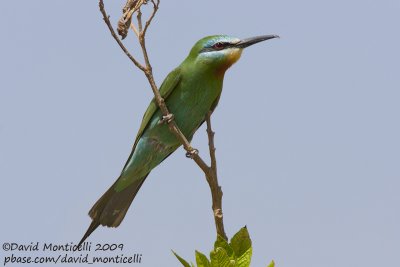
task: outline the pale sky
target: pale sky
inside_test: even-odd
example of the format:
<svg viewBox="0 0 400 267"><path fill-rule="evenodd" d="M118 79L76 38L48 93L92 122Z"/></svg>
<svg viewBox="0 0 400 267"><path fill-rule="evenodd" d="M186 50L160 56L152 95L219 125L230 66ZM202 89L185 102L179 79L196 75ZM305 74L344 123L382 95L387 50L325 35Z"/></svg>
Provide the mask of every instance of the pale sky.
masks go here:
<svg viewBox="0 0 400 267"><path fill-rule="evenodd" d="M206 35L226 34L243 38L266 34L279 34L282 39L269 41L247 48L240 61L226 73L222 97L213 117L220 182L224 193L223 204L226 230L229 237L246 224L253 241L253 266L265 266L273 259L278 267L345 267L400 266L400 123L400 51L400 1L367 1L262 1L199 1L161 1L160 9L149 31L147 42L157 84L184 59L195 42ZM152 95L146 79L131 63L116 44L102 20L97 1L44 1L0 1L0 29L2 36L0 44L0 199L2 214L0 242L27 244L34 242L62 244L79 241L90 222L87 211L118 176L129 154L143 114ZM194 163L185 158L183 149L179 149L150 174L120 227L116 229L100 228L89 238L92 243L124 244L123 255L141 253L143 267L180 266L170 249L193 262L195 249L208 254L216 240L209 190L202 173ZM203 126L194 137L193 143L203 156L208 151L206 134ZM125 1L105 1L115 26ZM123 42L137 56L139 52L132 34ZM55 255L47 252L30 253L13 252L20 256ZM11 253L0 249L1 263Z"/></svg>

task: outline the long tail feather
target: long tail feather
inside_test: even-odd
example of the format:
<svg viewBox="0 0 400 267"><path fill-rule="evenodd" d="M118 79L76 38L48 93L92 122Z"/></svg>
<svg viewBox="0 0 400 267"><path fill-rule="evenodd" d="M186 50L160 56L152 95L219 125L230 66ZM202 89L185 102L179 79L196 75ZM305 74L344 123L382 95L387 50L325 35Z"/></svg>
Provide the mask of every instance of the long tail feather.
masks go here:
<svg viewBox="0 0 400 267"><path fill-rule="evenodd" d="M76 248L77 249L82 245L84 241L88 238L93 231L97 229L97 227L101 224L96 221L94 219L88 228L86 232L78 244Z"/></svg>
<svg viewBox="0 0 400 267"><path fill-rule="evenodd" d="M111 186L93 206L89 212L89 216L93 219L89 227L83 237L78 244L77 248L87 239L96 228L100 225L111 227L118 227L124 218L132 202L140 188L144 182L147 176L147 175L141 179L135 180L133 183L123 190L118 192L114 190L115 183Z"/></svg>

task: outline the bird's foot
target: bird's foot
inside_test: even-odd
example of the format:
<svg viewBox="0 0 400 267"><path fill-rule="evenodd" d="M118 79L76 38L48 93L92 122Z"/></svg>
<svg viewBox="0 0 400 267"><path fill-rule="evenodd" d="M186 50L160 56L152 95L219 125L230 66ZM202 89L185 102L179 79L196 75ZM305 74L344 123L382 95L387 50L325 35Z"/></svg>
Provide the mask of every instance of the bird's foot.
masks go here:
<svg viewBox="0 0 400 267"><path fill-rule="evenodd" d="M163 116L162 117L158 123L159 124L167 124L171 123L174 119L174 115L171 113L167 114L169 115Z"/></svg>
<svg viewBox="0 0 400 267"><path fill-rule="evenodd" d="M191 148L191 150L187 152L186 153L186 157L189 158L193 159L195 155L198 155L199 151L197 149L193 148Z"/></svg>

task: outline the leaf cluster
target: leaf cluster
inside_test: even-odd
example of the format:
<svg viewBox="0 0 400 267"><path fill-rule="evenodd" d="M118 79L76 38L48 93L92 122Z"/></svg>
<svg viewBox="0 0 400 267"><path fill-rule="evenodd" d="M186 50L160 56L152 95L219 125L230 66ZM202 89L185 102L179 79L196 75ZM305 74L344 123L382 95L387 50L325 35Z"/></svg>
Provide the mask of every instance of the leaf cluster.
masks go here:
<svg viewBox="0 0 400 267"><path fill-rule="evenodd" d="M232 237L229 243L222 237L218 235L216 240L214 244L214 249L210 253L210 258L207 258L207 256L200 252L196 250L195 252L196 260L197 267L245 267L249 267L250 265L252 254L252 245L250 237L247 228L243 227ZM184 267L196 267L194 263L189 263L173 251L174 254ZM273 261L267 267L274 267L275 265Z"/></svg>

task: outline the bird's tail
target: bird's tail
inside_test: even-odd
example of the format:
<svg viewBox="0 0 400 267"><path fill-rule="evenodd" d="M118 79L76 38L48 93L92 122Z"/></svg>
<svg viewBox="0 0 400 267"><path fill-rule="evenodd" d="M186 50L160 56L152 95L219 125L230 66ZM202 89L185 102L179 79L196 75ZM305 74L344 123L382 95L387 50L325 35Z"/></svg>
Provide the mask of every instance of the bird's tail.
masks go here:
<svg viewBox="0 0 400 267"><path fill-rule="evenodd" d="M100 225L111 227L115 227L119 226L126 214L134 198L145 180L147 175L141 179L136 180L130 185L126 188L119 192L115 191L115 182L103 195L93 206L89 212L89 216L92 218L92 222L83 237L80 241L76 248L78 248L90 235L96 228Z"/></svg>

